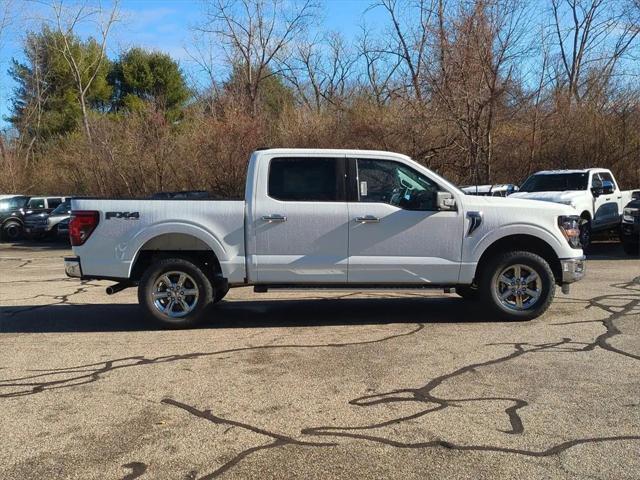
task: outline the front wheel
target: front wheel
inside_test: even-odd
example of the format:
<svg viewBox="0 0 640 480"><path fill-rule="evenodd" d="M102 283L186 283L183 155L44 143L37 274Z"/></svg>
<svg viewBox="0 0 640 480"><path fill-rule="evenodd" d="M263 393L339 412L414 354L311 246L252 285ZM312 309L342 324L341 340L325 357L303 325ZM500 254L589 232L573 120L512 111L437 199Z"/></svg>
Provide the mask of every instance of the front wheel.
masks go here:
<svg viewBox="0 0 640 480"><path fill-rule="evenodd" d="M587 219L583 219L579 227L580 231L579 237L582 248L585 251L590 247L592 234L591 222Z"/></svg>
<svg viewBox="0 0 640 480"><path fill-rule="evenodd" d="M182 328L194 326L203 320L207 310L214 298L214 289L210 281L198 266L188 260L180 258L161 259L149 267L142 276L138 289L138 296L139 302L149 317L170 328Z"/></svg>
<svg viewBox="0 0 640 480"><path fill-rule="evenodd" d="M7 240L12 242L17 240L21 237L23 232L23 228L21 223L17 221L7 221L2 227L2 237Z"/></svg>
<svg viewBox="0 0 640 480"><path fill-rule="evenodd" d="M491 312L501 318L508 320L522 321L533 319L541 315L548 309L555 295L555 279L552 271L546 260L534 253L523 251L513 251L491 258L483 269L479 286L481 298Z"/></svg>

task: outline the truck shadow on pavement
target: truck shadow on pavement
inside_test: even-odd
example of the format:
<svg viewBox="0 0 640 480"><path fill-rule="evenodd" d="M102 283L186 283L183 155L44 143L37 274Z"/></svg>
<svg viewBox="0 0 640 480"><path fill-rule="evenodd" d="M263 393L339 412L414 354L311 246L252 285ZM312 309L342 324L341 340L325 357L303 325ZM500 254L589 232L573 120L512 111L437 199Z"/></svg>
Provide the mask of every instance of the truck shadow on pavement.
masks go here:
<svg viewBox="0 0 640 480"><path fill-rule="evenodd" d="M358 293L350 293L335 297L326 297L294 299L256 300L238 300L224 301L212 308L208 319L196 329L295 327L349 325L369 325L399 323L452 323L475 322L501 322L479 313L476 305L457 297L425 297L418 294L384 294L380 297L364 298L348 298ZM162 330L162 327L145 318L138 304L69 304L64 302L54 305L0 306L0 333L104 332Z"/></svg>

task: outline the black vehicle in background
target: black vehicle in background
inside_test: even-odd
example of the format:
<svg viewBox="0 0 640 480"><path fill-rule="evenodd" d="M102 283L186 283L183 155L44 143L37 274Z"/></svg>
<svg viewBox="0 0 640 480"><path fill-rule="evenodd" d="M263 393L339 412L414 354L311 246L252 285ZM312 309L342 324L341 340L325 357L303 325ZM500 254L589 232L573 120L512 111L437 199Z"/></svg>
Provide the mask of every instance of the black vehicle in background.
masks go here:
<svg viewBox="0 0 640 480"><path fill-rule="evenodd" d="M25 232L25 218L30 215L44 213L48 214L65 201L67 197L57 196L31 196L17 195L0 200L0 232L3 240L14 241L22 237Z"/></svg>
<svg viewBox="0 0 640 480"><path fill-rule="evenodd" d="M154 199L160 199L164 200L175 199L189 199L193 200L200 199L209 199L210 197L209 192L200 190L194 190L192 191L187 191L165 192L158 192L154 194L149 198Z"/></svg>
<svg viewBox="0 0 640 480"><path fill-rule="evenodd" d="M13 241L19 239L23 233L23 224L24 210L29 200L29 196L18 195L7 197L0 199L0 236L6 240Z"/></svg>
<svg viewBox="0 0 640 480"><path fill-rule="evenodd" d="M46 237L58 238L59 226L61 222L67 221L67 226L71 213L71 199L67 198L50 213L45 211L38 213L33 213L25 216L24 223L24 230L26 235L30 238L40 239ZM67 227L67 235L68 233L68 225Z"/></svg>
<svg viewBox="0 0 640 480"><path fill-rule="evenodd" d="M630 255L640 255L640 194L634 194L635 199L625 206L623 210L623 216L621 226L621 241L625 252Z"/></svg>

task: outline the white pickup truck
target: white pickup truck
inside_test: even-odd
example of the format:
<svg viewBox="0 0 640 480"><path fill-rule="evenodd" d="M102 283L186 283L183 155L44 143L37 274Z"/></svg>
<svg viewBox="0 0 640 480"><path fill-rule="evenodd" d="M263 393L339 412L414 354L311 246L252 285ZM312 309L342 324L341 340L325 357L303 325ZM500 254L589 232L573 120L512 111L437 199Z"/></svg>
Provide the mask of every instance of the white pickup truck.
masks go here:
<svg viewBox="0 0 640 480"><path fill-rule="evenodd" d="M621 191L611 171L606 169L598 168L591 169L543 171L532 174L523 184L518 191L509 197L559 203L571 206L580 217L581 244L585 249L590 245L592 233L617 228L621 225L623 208L632 200L632 191Z"/></svg>
<svg viewBox="0 0 640 480"><path fill-rule="evenodd" d="M503 198L468 196L446 180L402 154L377 151L298 149L256 150L250 160L244 201L73 199L70 235L75 257L65 258L66 275L87 279L109 279L119 282L106 290L109 294L137 284L139 301L148 315L172 327L190 326L207 317L209 305L222 299L230 287L253 285L258 292L276 288L454 288L465 299L483 301L497 317L515 320L531 319L545 312L553 298L556 284L568 292L568 285L584 277L585 260L579 242L578 217L570 206L559 205L543 209L540 202Z"/></svg>

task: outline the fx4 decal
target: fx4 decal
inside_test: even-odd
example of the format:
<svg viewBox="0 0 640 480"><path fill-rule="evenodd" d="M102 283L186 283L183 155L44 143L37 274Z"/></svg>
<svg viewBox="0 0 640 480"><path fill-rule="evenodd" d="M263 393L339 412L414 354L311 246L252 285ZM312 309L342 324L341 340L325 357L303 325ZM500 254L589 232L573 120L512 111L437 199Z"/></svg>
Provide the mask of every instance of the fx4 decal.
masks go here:
<svg viewBox="0 0 640 480"><path fill-rule="evenodd" d="M105 215L106 220L114 219L137 220L138 220L140 216L139 212L106 212Z"/></svg>

